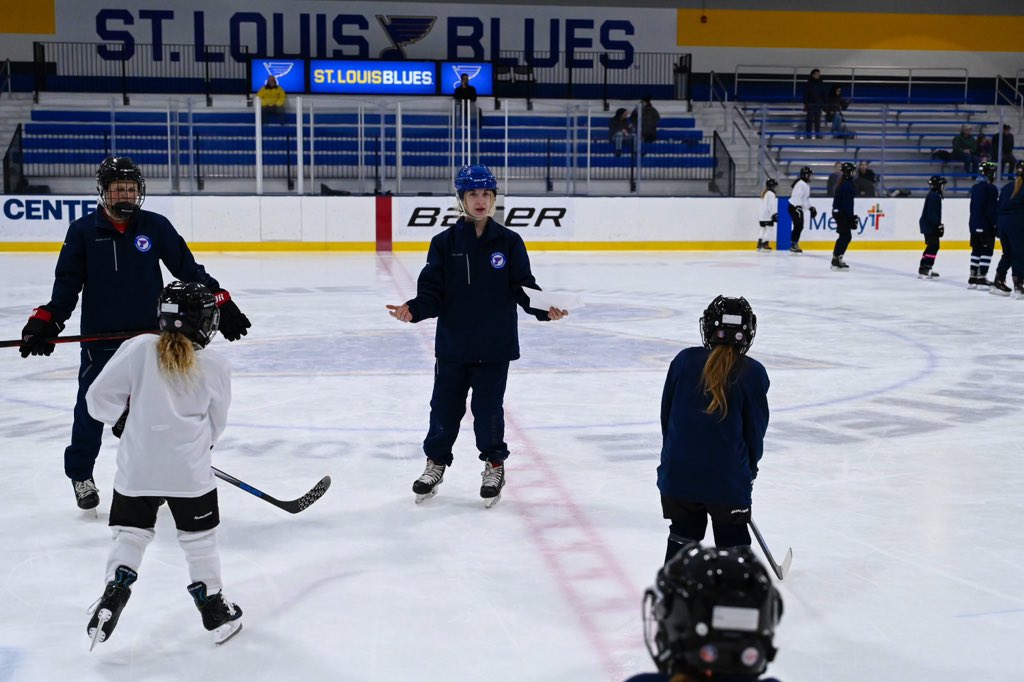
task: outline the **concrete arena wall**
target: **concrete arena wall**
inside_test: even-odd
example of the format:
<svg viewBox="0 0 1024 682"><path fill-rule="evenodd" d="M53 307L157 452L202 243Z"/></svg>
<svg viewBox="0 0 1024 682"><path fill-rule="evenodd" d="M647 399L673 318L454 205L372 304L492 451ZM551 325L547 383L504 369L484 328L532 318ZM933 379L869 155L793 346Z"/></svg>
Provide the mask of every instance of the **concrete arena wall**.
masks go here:
<svg viewBox="0 0 1024 682"><path fill-rule="evenodd" d="M148 196L144 208L166 215L195 251L328 251L426 250L430 237L457 219L454 199L445 197L369 197ZM534 196L500 196L498 218L524 236L532 250L749 250L757 238L758 198L621 198ZM58 251L69 222L96 208L96 196L34 196L6 196L0 199L0 251ZM861 221L852 249L921 249L922 241L917 224L924 199L858 199L855 206ZM943 248L967 249L969 199L947 199L943 204L944 223L948 226ZM806 249L830 249L836 235L830 218L831 198L812 200L820 215L806 227L800 244ZM785 216L785 199L781 199L779 216Z"/></svg>

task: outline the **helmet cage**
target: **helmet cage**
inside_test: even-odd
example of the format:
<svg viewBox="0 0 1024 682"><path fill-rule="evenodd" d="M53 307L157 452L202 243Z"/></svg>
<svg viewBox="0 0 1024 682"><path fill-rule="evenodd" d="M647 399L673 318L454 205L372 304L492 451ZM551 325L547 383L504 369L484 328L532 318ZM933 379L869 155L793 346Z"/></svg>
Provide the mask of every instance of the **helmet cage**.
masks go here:
<svg viewBox="0 0 1024 682"><path fill-rule="evenodd" d="M745 354L751 345L756 333L756 316L745 298L729 298L719 295L708 306L700 319L700 326L702 341L705 348L710 348L715 344L737 345L741 353Z"/></svg>
<svg viewBox="0 0 1024 682"><path fill-rule="evenodd" d="M115 157L111 156L106 158L100 165L96 173L97 191L101 204L111 216L119 220L128 220L136 214L144 202L146 193L146 184L141 170L130 157ZM136 183L136 196L134 201L119 201L111 204L108 191L111 184L124 181Z"/></svg>
<svg viewBox="0 0 1024 682"><path fill-rule="evenodd" d="M215 298L208 288L201 284L176 281L167 285L162 291L158 305L158 327L161 332L181 333L198 348L203 348L209 344L219 329L220 311L217 307Z"/></svg>

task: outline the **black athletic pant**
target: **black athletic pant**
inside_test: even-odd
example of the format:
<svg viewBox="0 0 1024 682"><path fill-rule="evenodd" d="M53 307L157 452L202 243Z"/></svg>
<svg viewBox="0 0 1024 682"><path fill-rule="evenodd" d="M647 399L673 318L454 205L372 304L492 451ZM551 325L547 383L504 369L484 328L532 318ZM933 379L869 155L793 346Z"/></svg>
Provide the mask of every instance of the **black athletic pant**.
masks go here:
<svg viewBox="0 0 1024 682"><path fill-rule="evenodd" d="M707 521L710 515L716 546L720 548L742 545L751 545L751 540L747 526L751 518L751 505L732 507L680 500L662 495L661 499L664 518L669 519L671 523L666 555L666 562L689 541L701 542L706 534Z"/></svg>
<svg viewBox="0 0 1024 682"><path fill-rule="evenodd" d="M998 233L1001 249L1001 256L996 268L996 278L1004 281L1007 274L1010 269L1013 257L1013 247L1009 238L1005 232Z"/></svg>
<svg viewBox="0 0 1024 682"><path fill-rule="evenodd" d="M429 459L438 464L451 465L453 457L452 449L459 433L461 420L465 414L468 394L472 390L471 408L474 416L474 431L480 460L502 463L510 454L504 439L504 425L503 399L506 388L509 362L480 362L468 363L437 360L435 364L435 374L428 433L423 443L424 452Z"/></svg>
<svg viewBox="0 0 1024 682"><path fill-rule="evenodd" d="M994 250L995 234L988 231L982 232L976 232L972 231L970 236L971 254L971 268L978 268L978 274L983 277L987 275Z"/></svg>
<svg viewBox="0 0 1024 682"><path fill-rule="evenodd" d="M798 244L801 234L804 228L804 214L803 210L799 210L791 204L788 207L788 211L792 221L791 244Z"/></svg>
<svg viewBox="0 0 1024 682"><path fill-rule="evenodd" d="M116 351L121 342L117 341L104 347L91 344L84 346L81 351L81 361L78 379L78 390L76 403L73 414L73 421L70 445L64 451L65 474L71 479L81 481L92 477L94 464L99 454L104 424L96 420L89 414L85 398L89 387Z"/></svg>
<svg viewBox="0 0 1024 682"><path fill-rule="evenodd" d="M930 271L934 265L935 260L940 247L940 238L937 230L929 230L923 234L926 246L923 252L919 267L920 271Z"/></svg>
<svg viewBox="0 0 1024 682"><path fill-rule="evenodd" d="M839 257L844 255L852 238L852 234L856 227L856 220L854 215L842 214L836 213L834 217L836 224L837 239L833 253L833 257Z"/></svg>

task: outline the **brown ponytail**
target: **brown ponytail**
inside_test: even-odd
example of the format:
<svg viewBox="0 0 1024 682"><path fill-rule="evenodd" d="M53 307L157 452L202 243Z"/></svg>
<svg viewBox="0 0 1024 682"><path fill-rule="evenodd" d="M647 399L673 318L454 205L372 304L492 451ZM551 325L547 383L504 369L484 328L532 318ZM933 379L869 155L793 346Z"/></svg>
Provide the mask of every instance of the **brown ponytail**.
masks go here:
<svg viewBox="0 0 1024 682"><path fill-rule="evenodd" d="M196 355L191 341L180 332L161 332L157 345L159 368L171 377L178 376L188 377L196 366Z"/></svg>
<svg viewBox="0 0 1024 682"><path fill-rule="evenodd" d="M727 344L715 344L701 373L701 388L705 395L710 396L710 404L704 413L712 415L720 412L720 420L724 420L728 412L726 389L729 381L740 358L741 354L738 346Z"/></svg>
<svg viewBox="0 0 1024 682"><path fill-rule="evenodd" d="M1015 180L1015 183L1013 193L1011 194L1011 198L1016 196L1019 192L1024 184L1024 176L1018 175Z"/></svg>

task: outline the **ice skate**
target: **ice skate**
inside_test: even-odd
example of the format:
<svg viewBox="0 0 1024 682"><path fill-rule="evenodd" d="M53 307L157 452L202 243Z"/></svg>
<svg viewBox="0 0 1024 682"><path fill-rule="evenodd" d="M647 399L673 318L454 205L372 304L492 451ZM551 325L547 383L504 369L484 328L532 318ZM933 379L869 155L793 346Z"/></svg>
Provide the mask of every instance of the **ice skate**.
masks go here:
<svg viewBox="0 0 1024 682"><path fill-rule="evenodd" d="M918 277L920 279L929 280L933 280L937 279L941 275L930 268L919 268Z"/></svg>
<svg viewBox="0 0 1024 682"><path fill-rule="evenodd" d="M796 254L803 253L803 251L800 247L798 243L793 243L790 248L789 251Z"/></svg>
<svg viewBox="0 0 1024 682"><path fill-rule="evenodd" d="M771 246L769 241L766 240L761 243L761 250L767 251L771 251L773 250Z"/></svg>
<svg viewBox="0 0 1024 682"><path fill-rule="evenodd" d="M107 584L103 594L97 603L87 626L87 633L91 639L90 652L97 642L104 642L109 639L119 619L120 614L131 595L130 587L137 579L137 573L129 567L122 565L116 569L114 579Z"/></svg>
<svg viewBox="0 0 1024 682"><path fill-rule="evenodd" d="M979 275L976 280L976 289L983 291L988 291L992 285L992 282L988 281L985 276Z"/></svg>
<svg viewBox="0 0 1024 682"><path fill-rule="evenodd" d="M830 269L834 271L848 271L849 267L844 261L842 256L833 256L831 263Z"/></svg>
<svg viewBox="0 0 1024 682"><path fill-rule="evenodd" d="M442 464L435 464L432 460L428 459L424 472L413 484L413 491L416 495L416 503L418 504L430 499L437 494L438 488L443 481L444 473L446 466Z"/></svg>
<svg viewBox="0 0 1024 682"><path fill-rule="evenodd" d="M968 284L967 288L971 290L978 288L978 275L977 268L972 267L968 280Z"/></svg>
<svg viewBox="0 0 1024 682"><path fill-rule="evenodd" d="M763 240L758 239L757 244L756 250L758 251L762 251L764 242L763 241Z"/></svg>
<svg viewBox="0 0 1024 682"><path fill-rule="evenodd" d="M94 516L95 511L99 504L99 498L98 489L92 477L80 481L74 480L72 482L77 504L79 508L85 511L91 511Z"/></svg>
<svg viewBox="0 0 1024 682"><path fill-rule="evenodd" d="M211 595L207 595L207 585L203 582L196 582L189 585L187 589L194 599L197 608L201 614L204 627L213 633L213 637L215 645L221 645L230 639L242 629L242 609L236 605L224 599L222 591Z"/></svg>
<svg viewBox="0 0 1024 682"><path fill-rule="evenodd" d="M1024 278L1018 277L1013 277L1013 298L1017 300L1024 300Z"/></svg>
<svg viewBox="0 0 1024 682"><path fill-rule="evenodd" d="M991 284L989 291L990 294L1002 296L1009 296L1012 290L1005 284L1005 274L1001 276L997 273L995 280Z"/></svg>
<svg viewBox="0 0 1024 682"><path fill-rule="evenodd" d="M488 461L485 465L482 475L482 484L480 490L480 495L484 499L485 508L492 508L501 498L501 492L505 483L505 470L503 464L494 465Z"/></svg>

